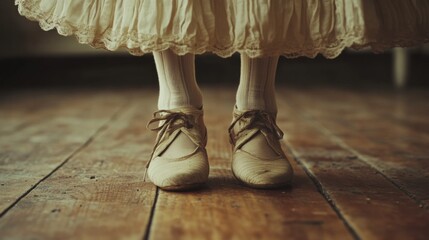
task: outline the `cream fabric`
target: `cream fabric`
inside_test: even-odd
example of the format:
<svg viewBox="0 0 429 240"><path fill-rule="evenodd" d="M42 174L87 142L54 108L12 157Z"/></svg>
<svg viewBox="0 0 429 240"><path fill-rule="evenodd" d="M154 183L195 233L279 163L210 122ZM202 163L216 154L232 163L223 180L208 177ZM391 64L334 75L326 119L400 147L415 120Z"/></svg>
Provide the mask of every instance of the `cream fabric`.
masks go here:
<svg viewBox="0 0 429 240"><path fill-rule="evenodd" d="M370 45L374 51L380 51L393 46L407 46L429 41L429 1L424 0L210 0L37 0L15 0L20 13L30 19L39 21L42 28L48 30L56 28L61 35L76 35L79 42L114 51L120 47L126 47L133 55L141 55L148 52L164 50L170 48L177 54L212 52L225 58L236 52L245 53L251 57L274 55L284 55L288 57L306 56L315 57L319 52L329 59L338 56L345 47L361 48Z"/></svg>
<svg viewBox="0 0 429 240"><path fill-rule="evenodd" d="M195 72L195 56L192 54L187 54L183 56L179 56L170 50L166 50L153 53L159 80L159 88L158 109L171 109L185 107L189 107L202 108L202 95L196 81Z"/></svg>

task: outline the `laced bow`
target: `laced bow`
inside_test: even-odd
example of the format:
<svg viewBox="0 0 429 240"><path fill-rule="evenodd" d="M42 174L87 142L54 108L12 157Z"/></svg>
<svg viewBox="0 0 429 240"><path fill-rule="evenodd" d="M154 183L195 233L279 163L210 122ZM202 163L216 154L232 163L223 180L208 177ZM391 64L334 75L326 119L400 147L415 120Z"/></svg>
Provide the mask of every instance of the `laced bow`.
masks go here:
<svg viewBox="0 0 429 240"><path fill-rule="evenodd" d="M159 131L149 160L146 165L146 168L148 168L156 149L162 141L164 135L171 133L180 128L184 127L188 129L193 127L193 116L189 114L183 112L179 112L168 110L160 110L153 113L153 119L149 121L146 127L152 131ZM160 126L155 127L151 127L152 123L153 124L157 122L161 122Z"/></svg>
<svg viewBox="0 0 429 240"><path fill-rule="evenodd" d="M277 125L273 116L267 112L262 110L251 110L240 114L234 114L235 120L233 121L228 129L230 137L231 144L235 144L235 142L242 136L240 136L244 131L257 128L255 129L265 130L269 133L273 134L279 139L283 138L284 133L281 130ZM248 118L249 120L245 125L234 134L233 130L235 125L243 118Z"/></svg>

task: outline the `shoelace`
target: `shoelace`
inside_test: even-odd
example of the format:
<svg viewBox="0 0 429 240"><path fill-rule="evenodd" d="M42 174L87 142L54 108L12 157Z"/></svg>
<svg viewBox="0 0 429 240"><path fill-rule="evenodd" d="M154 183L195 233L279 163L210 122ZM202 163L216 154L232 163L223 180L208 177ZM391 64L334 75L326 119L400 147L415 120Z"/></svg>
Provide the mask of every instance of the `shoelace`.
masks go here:
<svg viewBox="0 0 429 240"><path fill-rule="evenodd" d="M149 121L146 127L152 131L158 131L157 137L149 160L146 165L146 168L148 168L156 149L161 142L163 136L167 133L171 133L180 128L184 127L188 129L193 127L192 120L192 116L188 114L182 112L178 112L167 110L160 110L153 113L153 119ZM163 121L163 123L156 127L149 127L154 123L159 122Z"/></svg>
<svg viewBox="0 0 429 240"><path fill-rule="evenodd" d="M243 113L237 116L233 116L237 119L233 121L228 129L230 137L231 144L235 144L236 141L244 131L255 128L260 129L264 129L273 134L280 140L284 134L281 130L277 125L275 121L274 117L265 111L261 110L251 110ZM242 127L238 132L234 134L233 127L243 118L248 118L251 120L247 124Z"/></svg>

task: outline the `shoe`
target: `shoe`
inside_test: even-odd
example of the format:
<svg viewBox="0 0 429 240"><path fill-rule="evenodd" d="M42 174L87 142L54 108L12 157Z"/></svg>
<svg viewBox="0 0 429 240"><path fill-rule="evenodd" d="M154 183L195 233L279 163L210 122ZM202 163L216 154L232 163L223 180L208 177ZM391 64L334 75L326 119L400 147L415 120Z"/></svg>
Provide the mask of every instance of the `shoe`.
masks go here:
<svg viewBox="0 0 429 240"><path fill-rule="evenodd" d="M176 191L193 189L202 185L207 182L209 173L209 167L207 153L205 147L207 143L207 131L203 121L203 110L191 107L169 110L160 110L154 113L154 118L148 123L147 127L154 131L158 131L156 141L150 159L147 164L147 173L150 180L157 186L164 190L169 190ZM162 156L163 152L172 144L180 133L185 134L196 146L194 151L184 156L174 158ZM158 121L158 126L151 129L149 126Z"/></svg>
<svg viewBox="0 0 429 240"><path fill-rule="evenodd" d="M233 121L228 129L233 150L232 159L232 172L237 179L244 184L254 188L274 188L286 186L291 183L293 175L293 170L289 162L281 148L280 141L283 137L283 133L276 124L275 119L275 115L262 110L256 110L240 111L235 107L233 114ZM251 153L242 149L245 145L258 138L259 139L265 139L268 145L274 152L275 157L265 158Z"/></svg>

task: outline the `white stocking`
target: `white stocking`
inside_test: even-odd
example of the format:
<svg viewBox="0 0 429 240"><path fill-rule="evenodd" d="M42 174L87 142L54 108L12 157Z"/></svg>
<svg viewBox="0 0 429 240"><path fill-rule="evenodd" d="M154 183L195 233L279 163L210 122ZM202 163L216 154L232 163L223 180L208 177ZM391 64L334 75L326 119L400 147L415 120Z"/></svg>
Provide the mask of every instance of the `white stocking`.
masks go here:
<svg viewBox="0 0 429 240"><path fill-rule="evenodd" d="M202 108L202 95L196 81L195 72L195 54L187 54L183 56L179 56L170 50L165 50L158 52L153 52L154 57L159 80L159 90L158 109L166 110L184 107L189 107ZM194 151L196 146L185 134L180 133L165 151L162 156L173 158L184 156Z"/></svg>
<svg viewBox="0 0 429 240"><path fill-rule="evenodd" d="M153 52L154 57L159 80L159 86L160 90L159 94L158 105L158 109L171 109L192 106L198 108L202 108L202 95L195 78L195 54L187 54L183 56L179 56L170 50L165 50L158 52Z"/></svg>
<svg viewBox="0 0 429 240"><path fill-rule="evenodd" d="M239 110L251 110L255 109L264 110L275 115L277 114L277 108L275 96L275 75L279 56L259 58L249 58L246 54L241 54L241 72L240 81L236 96L236 105ZM242 150L246 151L262 158L274 158L278 156L269 145L262 133L261 133L254 136L251 141L242 146Z"/></svg>
<svg viewBox="0 0 429 240"><path fill-rule="evenodd" d="M240 81L236 96L236 105L239 110L261 109L272 113L276 113L277 109L275 95L275 75L279 56L259 58L249 58L246 54L241 54L241 70Z"/></svg>

